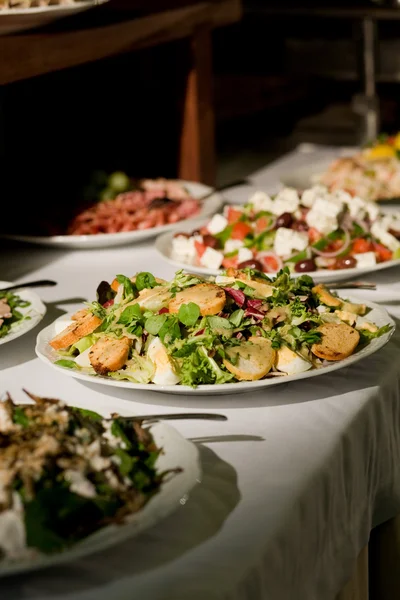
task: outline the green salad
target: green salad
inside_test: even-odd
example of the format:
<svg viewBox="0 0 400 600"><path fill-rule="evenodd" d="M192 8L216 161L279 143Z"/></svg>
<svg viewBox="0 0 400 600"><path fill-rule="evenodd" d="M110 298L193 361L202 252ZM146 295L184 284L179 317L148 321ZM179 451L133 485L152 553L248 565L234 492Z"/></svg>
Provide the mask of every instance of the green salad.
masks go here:
<svg viewBox="0 0 400 600"><path fill-rule="evenodd" d="M104 281L98 287L96 300L74 315L68 326L48 342L56 352L56 365L94 375L145 384L198 386L204 384L219 384L290 375L321 367L330 362L345 359L371 340L389 331L390 325L379 327L365 318L369 308L362 304L355 304L333 294L322 285L316 285L310 276L304 275L292 280L286 267L273 278L250 268L241 270L229 269L222 275L205 279L178 270L172 281L164 281L147 272L142 272L131 278L119 274L111 284Z"/></svg>
<svg viewBox="0 0 400 600"><path fill-rule="evenodd" d="M11 292L2 292L0 289L0 338L4 337L9 333L11 329L24 320L30 319L29 315L25 315L17 309L29 307L31 302L22 299L20 296Z"/></svg>
<svg viewBox="0 0 400 600"><path fill-rule="evenodd" d="M117 417L106 419L94 412L67 406L56 400L29 395L36 403L23 405L14 404L10 397L0 404L0 560L13 560L32 557L39 553L52 553L61 551L107 525L123 523L130 515L140 510L159 489L167 473L157 473L156 461L160 451L155 444L149 430L127 418Z"/></svg>

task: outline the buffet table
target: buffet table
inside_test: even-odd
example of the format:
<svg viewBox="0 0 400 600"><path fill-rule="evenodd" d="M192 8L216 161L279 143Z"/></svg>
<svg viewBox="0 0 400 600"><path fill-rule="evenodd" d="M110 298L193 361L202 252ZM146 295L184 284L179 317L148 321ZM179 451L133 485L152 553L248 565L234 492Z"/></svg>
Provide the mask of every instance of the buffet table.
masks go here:
<svg viewBox="0 0 400 600"><path fill-rule="evenodd" d="M60 567L2 580L2 600L88 600L129 599L136 597L145 600L334 600L352 575L357 557L367 544L372 528L400 514L400 375L398 366L400 329L382 351L346 369L293 384L284 384L253 394L196 397L133 391L80 382L51 369L34 356L37 329L0 348L0 387L21 400L23 387L34 393L62 399L69 403L106 413L135 414L190 411L219 412L229 417L226 423L196 421L178 422L173 426L199 445L204 475L187 502L170 517L134 539L103 552ZM99 280L111 280L116 273L132 274L144 269L169 279L175 270L158 256L151 241L137 246L90 251L61 252L50 249L6 245L2 250L1 279L24 281L46 278L57 280L58 286L40 291L48 311L41 326L46 326L63 312L72 310L83 300L93 297ZM395 318L400 318L400 269L394 268L367 278L378 283L378 291L363 291L352 294L384 305ZM290 168L304 152L297 152L255 176L267 186L274 184L277 170ZM234 200L246 199L246 188L231 191ZM356 597L366 600L368 591ZM400 595L394 589L392 599Z"/></svg>

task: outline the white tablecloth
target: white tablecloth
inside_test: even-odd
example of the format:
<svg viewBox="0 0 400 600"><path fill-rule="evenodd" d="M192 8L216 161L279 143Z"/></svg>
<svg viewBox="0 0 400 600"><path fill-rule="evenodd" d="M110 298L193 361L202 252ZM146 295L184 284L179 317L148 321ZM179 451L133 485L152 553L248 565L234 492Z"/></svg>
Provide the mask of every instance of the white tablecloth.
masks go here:
<svg viewBox="0 0 400 600"><path fill-rule="evenodd" d="M1 580L1 600L105 600L114 599L175 600L332 600L349 576L356 556L367 542L371 527L400 513L400 329L383 351L349 368L294 384L283 384L272 389L247 395L194 397L138 392L80 382L53 370L34 357L36 330L0 348L0 390L7 390L18 399L22 397L21 388L107 413L113 410L122 414L181 411L214 411L228 415L227 423L192 421L175 423L176 428L199 444L204 474L202 483L196 487L186 505L178 508L172 516L131 541L70 565ZM0 280L26 280L49 277L59 282L56 287L43 289L40 293L48 308L43 326L84 299L93 298L98 281L113 278L116 273L132 274L144 269L166 278L173 275L173 267L161 261L151 243L99 251L62 252L25 246L1 251ZM360 297L384 303L393 316L400 318L400 269L391 269L372 277L379 284L377 292L359 292ZM286 158L286 169L298 160L296 153ZM267 169L264 185L272 185Z"/></svg>

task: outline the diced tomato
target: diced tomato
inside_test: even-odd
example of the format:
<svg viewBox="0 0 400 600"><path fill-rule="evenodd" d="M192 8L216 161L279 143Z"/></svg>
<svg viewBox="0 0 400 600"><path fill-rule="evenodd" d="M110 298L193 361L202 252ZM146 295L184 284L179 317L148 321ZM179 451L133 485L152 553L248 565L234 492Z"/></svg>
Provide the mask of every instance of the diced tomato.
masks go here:
<svg viewBox="0 0 400 600"><path fill-rule="evenodd" d="M258 218L255 225L255 229L257 233L261 233L262 232L270 226L271 222L271 218L265 215L259 218Z"/></svg>
<svg viewBox="0 0 400 600"><path fill-rule="evenodd" d="M343 240L341 239L337 239L339 240L335 240L329 243L329 245L324 248L324 252L335 252L335 251L340 249L343 245Z"/></svg>
<svg viewBox="0 0 400 600"><path fill-rule="evenodd" d="M309 240L311 244L315 243L321 239L322 239L323 236L322 235L316 228L312 227L310 227L308 231L308 234Z"/></svg>
<svg viewBox="0 0 400 600"><path fill-rule="evenodd" d="M233 227L231 235L231 239L242 240L245 238L248 233L252 232L252 228L247 223L241 222L237 222Z"/></svg>
<svg viewBox="0 0 400 600"><path fill-rule="evenodd" d="M202 243L197 240L194 240L194 245L199 258L201 258L204 253L206 250L206 245Z"/></svg>
<svg viewBox="0 0 400 600"><path fill-rule="evenodd" d="M384 262L392 259L393 253L387 248L381 244L376 242L375 241L372 245L374 251L378 258L380 262Z"/></svg>
<svg viewBox="0 0 400 600"><path fill-rule="evenodd" d="M358 238L353 241L352 247L352 251L356 254L359 254L371 251L372 247L370 242L362 238Z"/></svg>
<svg viewBox="0 0 400 600"><path fill-rule="evenodd" d="M243 214L242 211L230 206L227 212L227 216L228 224L232 224L237 222Z"/></svg>
<svg viewBox="0 0 400 600"><path fill-rule="evenodd" d="M273 272L278 271L281 266L281 264L275 257L271 256L266 256L261 258L260 257L260 262L265 266L265 270L268 274L268 272Z"/></svg>
<svg viewBox="0 0 400 600"><path fill-rule="evenodd" d="M231 268L237 268L238 262L238 255L234 255L236 256L228 257L224 258L222 262L222 266L226 269Z"/></svg>

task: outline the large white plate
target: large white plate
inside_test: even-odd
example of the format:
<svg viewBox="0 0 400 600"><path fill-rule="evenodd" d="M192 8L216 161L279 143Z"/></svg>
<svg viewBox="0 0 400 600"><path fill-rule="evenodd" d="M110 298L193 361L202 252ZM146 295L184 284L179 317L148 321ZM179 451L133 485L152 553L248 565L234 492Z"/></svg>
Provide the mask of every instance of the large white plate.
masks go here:
<svg viewBox="0 0 400 600"><path fill-rule="evenodd" d="M119 526L113 525L99 531L60 554L40 556L34 559L15 562L0 562L0 576L35 570L62 563L72 561L84 556L107 548L137 535L166 517L186 502L192 489L201 479L201 470L198 449L194 444L186 439L174 428L164 423L157 423L150 428L157 446L162 447L163 452L156 461L157 468L160 472L178 467L183 471L172 477L163 484L160 490L139 512L131 516L129 522Z"/></svg>
<svg viewBox="0 0 400 600"><path fill-rule="evenodd" d="M192 217L170 224L142 230L123 232L88 235L61 235L51 236L9 235L3 235L2 237L35 244L63 248L79 248L84 249L103 248L139 242L143 240L157 235L163 232L171 230L176 230L201 217L204 218L213 214L218 211L222 203L222 195L215 193L202 203L202 207L200 213ZM211 192L212 188L203 184L193 182L181 181L185 186L193 197L199 198Z"/></svg>
<svg viewBox="0 0 400 600"><path fill-rule="evenodd" d="M0 35L4 35L43 26L48 24L54 21L92 8L97 5L102 4L109 0L83 0L70 4L56 5L26 8L13 8L0 10Z"/></svg>
<svg viewBox="0 0 400 600"><path fill-rule="evenodd" d="M16 290L14 293L19 296L24 300L28 301L32 304L24 308L17 307L18 311L25 315L29 315L30 319L24 320L11 328L8 334L0 339L0 345L4 344L17 338L34 328L43 318L46 312L46 308L45 306L37 294L30 290L21 288ZM0 281L0 289L13 285L11 282L4 281Z"/></svg>
<svg viewBox="0 0 400 600"><path fill-rule="evenodd" d="M321 270L305 273L293 273L292 276L295 277L305 274L309 275L317 282L331 282L354 279L365 274L382 270L392 267L400 265L400 259L398 259L376 264L369 267L334 270ZM185 263L173 256L172 248L173 232L167 232L157 238L155 246L162 258L179 269L183 269L203 275L219 275L224 270L220 269L212 269L194 264ZM195 228L206 224L208 221L196 221L192 229L186 230L188 234Z"/></svg>
<svg viewBox="0 0 400 600"><path fill-rule="evenodd" d="M201 385L196 388L180 385L174 385L170 386L153 384L137 384L127 381L115 380L105 376L91 375L58 366L53 363L61 358L48 343L56 334L55 322L70 321L70 315L63 315L52 324L44 329L38 334L36 346L36 355L47 364L67 376L103 385L113 386L144 391L155 391L165 393L193 395L214 395L250 392L263 388L317 376L346 367L376 352L388 342L395 329L395 323L384 308L374 303L365 303L371 310L365 319L375 323L380 327L389 323L393 327L391 331L378 338L371 340L370 344L348 358L318 369L311 370L296 375L277 377L255 381L234 383ZM360 298L353 298L354 303L360 303ZM351 297L345 296L352 301Z"/></svg>

